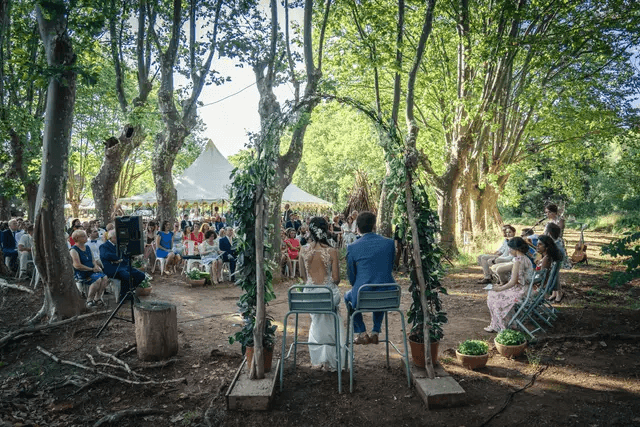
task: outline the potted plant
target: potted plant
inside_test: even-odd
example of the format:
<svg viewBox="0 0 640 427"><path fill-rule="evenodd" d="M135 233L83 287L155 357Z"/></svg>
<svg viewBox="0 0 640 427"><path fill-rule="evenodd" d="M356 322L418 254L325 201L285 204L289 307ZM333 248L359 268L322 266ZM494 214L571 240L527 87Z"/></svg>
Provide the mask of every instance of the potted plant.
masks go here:
<svg viewBox="0 0 640 427"><path fill-rule="evenodd" d="M457 347L456 356L463 366L469 369L477 369L486 366L488 359L488 343L480 340L466 340Z"/></svg>
<svg viewBox="0 0 640 427"><path fill-rule="evenodd" d="M149 296L152 290L152 286L150 284L151 277L149 275L145 274L145 279L140 283L136 289L136 295L139 296Z"/></svg>
<svg viewBox="0 0 640 427"><path fill-rule="evenodd" d="M193 269L187 273L188 283L189 283L191 287L202 286L205 284L206 278L203 277L202 273L199 269L195 268Z"/></svg>
<svg viewBox="0 0 640 427"><path fill-rule="evenodd" d="M527 345L527 341L525 336L522 332L510 329L503 329L494 339L494 343L499 353L503 356L509 358L514 358L523 353Z"/></svg>
<svg viewBox="0 0 640 427"><path fill-rule="evenodd" d="M240 343L242 348L242 352L245 356L247 360L247 366L251 366L254 351L254 336L253 336L255 321L255 316L249 321L245 320L244 324L242 329L229 338L229 343L232 344L236 342ZM276 339L275 332L278 326L272 324L273 317L267 315L265 329L263 336L264 360L264 372L270 372L272 365L273 351Z"/></svg>

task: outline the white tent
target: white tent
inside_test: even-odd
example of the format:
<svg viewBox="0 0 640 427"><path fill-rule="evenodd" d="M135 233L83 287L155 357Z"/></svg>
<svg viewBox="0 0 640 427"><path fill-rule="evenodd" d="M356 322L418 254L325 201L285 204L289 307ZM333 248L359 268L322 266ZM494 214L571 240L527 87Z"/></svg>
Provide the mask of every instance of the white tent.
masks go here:
<svg viewBox="0 0 640 427"><path fill-rule="evenodd" d="M180 177L175 178L174 182L177 192L178 202L201 203L214 203L229 199L228 188L232 181L230 175L234 167L218 150L210 139L205 149L192 165L187 168ZM310 194L291 184L284 191L282 201L292 204L302 204L330 206L331 203ZM155 203L157 198L154 191L143 194L119 199L119 203Z"/></svg>

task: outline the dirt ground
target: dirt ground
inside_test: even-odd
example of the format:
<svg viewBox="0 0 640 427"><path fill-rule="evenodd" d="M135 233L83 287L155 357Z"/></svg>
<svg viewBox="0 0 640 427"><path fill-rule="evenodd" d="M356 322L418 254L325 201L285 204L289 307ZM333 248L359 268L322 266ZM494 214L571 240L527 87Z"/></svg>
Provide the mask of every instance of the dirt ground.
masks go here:
<svg viewBox="0 0 640 427"><path fill-rule="evenodd" d="M134 350L119 357L136 372L159 382L183 377L186 381L155 385L131 385L74 367L58 364L35 348L39 346L61 358L91 367L90 354L96 363L116 363L98 354L96 346L111 354L135 342L134 325L115 319L98 339L94 336L107 314L58 328L19 337L0 349L0 426L94 426L102 417L127 409L149 409L148 413L128 416L111 425L126 426L193 426L197 425L252 426L274 425L285 426L390 426L447 426L514 425L623 426L640 425L640 343L637 338L640 315L640 282L613 289L607 283L611 269L620 269L619 260L602 257L599 247L616 236L586 232L590 265L560 272L566 296L559 306L560 316L554 327L515 361L500 357L493 347L493 335L482 330L489 322L485 291L477 283L480 267L451 267L443 283L450 293L443 299L449 319L440 348L440 363L467 392L466 405L457 408L428 410L414 389L408 388L400 357L393 357L390 370L386 368L383 345L356 346L355 393L348 393L348 375L343 376L343 394L337 394L337 374L311 368L306 348L300 348L296 372L287 362L284 392L277 391L272 409L267 412L227 412L224 395L241 361L240 345L230 345L227 338L239 328L240 319L236 314L236 302L241 292L231 283L200 288L187 288L184 277L154 277L152 295L146 299L170 301L178 307L179 352L176 361L163 367L151 367L138 361ZM33 295L9 289L0 289L0 337L21 326L21 322L37 311L42 301L42 286ZM487 367L474 372L464 369L455 358L454 347L467 338L487 339L490 343L491 355ZM282 321L287 310L286 290L294 281L276 285L277 298L267 310L275 318L281 338ZM147 381L147 377L135 377L122 370L100 365L100 369L127 380ZM391 340L402 343L398 315L390 316ZM407 276L399 273L396 280L404 287L403 308L408 308L410 300ZM570 249L577 241L577 234L566 231ZM301 333L305 335L310 319L303 315ZM343 280L341 290L346 293L350 286ZM280 347L276 345L275 358L280 356Z"/></svg>

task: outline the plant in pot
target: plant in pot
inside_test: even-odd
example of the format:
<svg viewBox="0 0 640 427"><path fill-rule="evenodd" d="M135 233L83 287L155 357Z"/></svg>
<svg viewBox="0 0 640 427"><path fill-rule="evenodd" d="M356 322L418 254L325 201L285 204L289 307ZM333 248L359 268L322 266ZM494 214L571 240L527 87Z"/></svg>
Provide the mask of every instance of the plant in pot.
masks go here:
<svg viewBox="0 0 640 427"><path fill-rule="evenodd" d="M510 329L503 329L494 339L494 343L499 353L503 356L509 358L514 358L523 353L527 345L527 341L525 336L522 332Z"/></svg>
<svg viewBox="0 0 640 427"><path fill-rule="evenodd" d="M136 289L136 292L137 296L149 296L152 290L152 286L150 284L151 277L149 275L145 274L145 279L140 283Z"/></svg>
<svg viewBox="0 0 640 427"><path fill-rule="evenodd" d="M486 366L488 359L488 343L480 340L466 340L459 345L456 351L456 356L463 366L469 369L477 369Z"/></svg>
<svg viewBox="0 0 640 427"><path fill-rule="evenodd" d="M242 329L229 338L229 343L232 344L236 342L241 344L243 354L247 360L247 366L251 366L253 357L255 316L251 318L245 318L244 324ZM272 365L273 351L276 340L275 332L278 326L272 324L273 318L267 315L265 329L263 336L264 360L264 372L270 372Z"/></svg>
<svg viewBox="0 0 640 427"><path fill-rule="evenodd" d="M440 249L435 243L435 236L439 229L437 215L430 208L428 197L423 188L415 188L414 195L415 219L418 230L418 237L421 251L420 256L425 282L425 296L428 310L426 321L429 327L429 338L432 364L437 364L439 342L444 336L442 326L449 321L443 309L440 294L447 294L446 289L442 287L440 281L443 271L440 261L442 254ZM420 287L417 276L414 262L412 257L410 267L410 275L411 283L409 289L412 298L412 302L407 313L407 320L411 328L409 334L409 342L411 349L413 363L419 367L425 368L425 355L424 334L425 316L421 302ZM395 216L401 221L397 226L396 231L401 236L405 235L405 230L409 231L406 213ZM406 206L401 195L396 205ZM410 244L412 237L411 233L407 231L406 238Z"/></svg>
<svg viewBox="0 0 640 427"><path fill-rule="evenodd" d="M203 286L206 280L203 276L201 271L199 269L195 268L190 271L187 274L188 281L189 283L192 287L197 286Z"/></svg>

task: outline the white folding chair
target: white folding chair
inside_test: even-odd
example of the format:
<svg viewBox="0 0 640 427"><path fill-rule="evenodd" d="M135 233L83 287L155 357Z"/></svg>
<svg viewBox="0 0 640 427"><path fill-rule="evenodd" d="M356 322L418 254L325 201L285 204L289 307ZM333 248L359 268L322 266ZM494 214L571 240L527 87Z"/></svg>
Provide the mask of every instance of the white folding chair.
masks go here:
<svg viewBox="0 0 640 427"><path fill-rule="evenodd" d="M151 273L154 273L156 265L160 262L160 270L161 274L165 271L166 261L167 263L167 258L161 258L156 256L155 262L154 263L152 267ZM156 251L156 244L154 243L153 242L152 247L155 255Z"/></svg>

